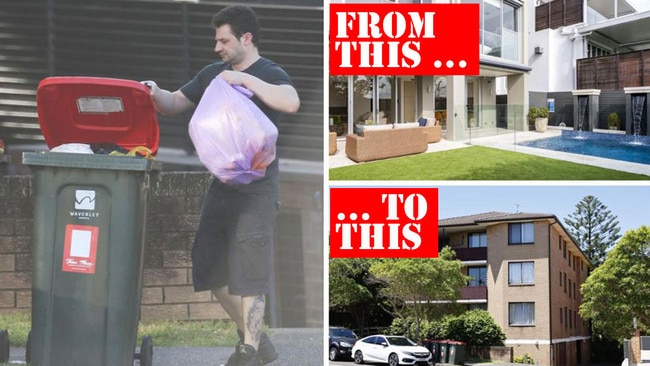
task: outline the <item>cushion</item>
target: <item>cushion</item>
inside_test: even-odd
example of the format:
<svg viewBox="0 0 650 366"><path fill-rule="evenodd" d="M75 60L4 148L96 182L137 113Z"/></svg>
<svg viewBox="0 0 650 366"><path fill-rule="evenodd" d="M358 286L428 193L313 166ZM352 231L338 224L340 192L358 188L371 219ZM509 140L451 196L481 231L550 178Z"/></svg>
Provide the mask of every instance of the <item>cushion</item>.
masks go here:
<svg viewBox="0 0 650 366"><path fill-rule="evenodd" d="M405 123L399 123L394 125L396 129L399 128L409 128L418 127L420 126L418 122L407 122Z"/></svg>
<svg viewBox="0 0 650 366"><path fill-rule="evenodd" d="M422 117L418 119L419 126L422 127L426 126L428 121L426 118Z"/></svg>

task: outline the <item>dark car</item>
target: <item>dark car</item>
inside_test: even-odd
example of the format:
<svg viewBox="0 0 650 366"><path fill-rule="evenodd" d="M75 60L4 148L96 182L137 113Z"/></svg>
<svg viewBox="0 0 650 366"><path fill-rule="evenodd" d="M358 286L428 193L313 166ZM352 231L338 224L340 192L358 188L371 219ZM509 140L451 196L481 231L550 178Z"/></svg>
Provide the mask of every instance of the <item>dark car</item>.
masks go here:
<svg viewBox="0 0 650 366"><path fill-rule="evenodd" d="M349 359L351 358L351 350L358 338L356 334L350 329L342 327L329 327L329 360L333 361L344 358Z"/></svg>

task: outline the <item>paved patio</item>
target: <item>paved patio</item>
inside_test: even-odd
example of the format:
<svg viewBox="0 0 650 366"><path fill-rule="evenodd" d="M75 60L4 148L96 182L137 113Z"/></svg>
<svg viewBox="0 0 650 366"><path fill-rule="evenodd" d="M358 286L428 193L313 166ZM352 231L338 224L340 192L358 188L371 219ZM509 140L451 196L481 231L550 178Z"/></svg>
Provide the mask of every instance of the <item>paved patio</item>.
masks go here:
<svg viewBox="0 0 650 366"><path fill-rule="evenodd" d="M521 146L515 144L520 142L556 136L561 135L561 129L549 129L543 133L532 131L509 133L496 136L477 138L473 138L470 145L468 141L459 142L449 141L443 138L440 142L429 144L428 149L426 153L432 153L474 145L487 147L557 159L576 163L594 166L632 173L650 175L650 165L628 162L617 160L594 157L585 155L575 154ZM358 164L347 158L345 154L345 136L340 136L337 140L337 152L329 157L329 168L334 168L344 166Z"/></svg>

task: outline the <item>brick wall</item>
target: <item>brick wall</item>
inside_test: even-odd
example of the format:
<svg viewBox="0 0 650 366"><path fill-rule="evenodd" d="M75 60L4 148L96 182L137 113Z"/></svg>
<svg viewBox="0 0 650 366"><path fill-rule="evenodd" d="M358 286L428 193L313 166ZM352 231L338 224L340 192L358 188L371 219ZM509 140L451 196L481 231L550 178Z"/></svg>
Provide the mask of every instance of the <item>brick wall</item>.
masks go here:
<svg viewBox="0 0 650 366"><path fill-rule="evenodd" d="M198 224L202 198L211 178L206 172L155 172L151 175L147 220L141 313L143 319L220 319L228 317L208 292L193 293L190 252L195 230ZM276 243L279 254L276 259L276 283L271 318L277 326L296 326L300 327L323 326L323 260L322 175L282 172L281 177L281 194L282 208L279 214ZM5 176L0 179L0 314L30 309L31 304L31 249L33 217L32 176ZM291 281L281 280L291 277Z"/></svg>

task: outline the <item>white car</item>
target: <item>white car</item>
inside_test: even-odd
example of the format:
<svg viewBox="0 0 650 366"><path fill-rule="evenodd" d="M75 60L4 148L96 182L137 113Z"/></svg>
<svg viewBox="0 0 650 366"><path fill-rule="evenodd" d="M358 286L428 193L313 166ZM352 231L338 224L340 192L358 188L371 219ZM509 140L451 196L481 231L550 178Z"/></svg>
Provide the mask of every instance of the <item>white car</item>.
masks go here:
<svg viewBox="0 0 650 366"><path fill-rule="evenodd" d="M401 336L379 335L372 335L359 340L355 344L352 349L352 354L356 364L363 364L364 362L377 363L386 363L390 366L407 365L432 365L433 361L432 356L429 350L423 346L419 346L408 338Z"/></svg>

